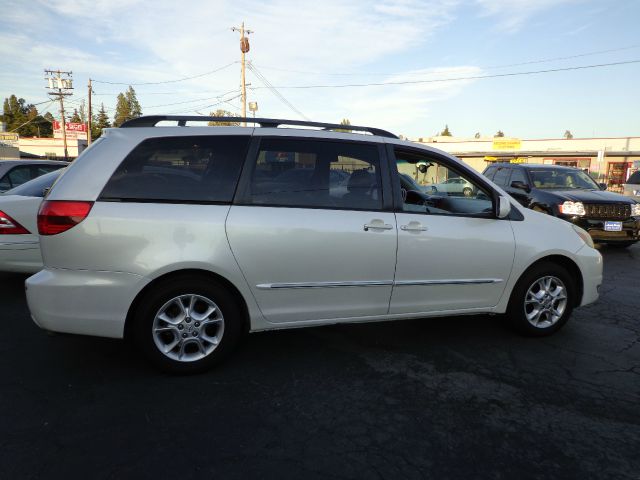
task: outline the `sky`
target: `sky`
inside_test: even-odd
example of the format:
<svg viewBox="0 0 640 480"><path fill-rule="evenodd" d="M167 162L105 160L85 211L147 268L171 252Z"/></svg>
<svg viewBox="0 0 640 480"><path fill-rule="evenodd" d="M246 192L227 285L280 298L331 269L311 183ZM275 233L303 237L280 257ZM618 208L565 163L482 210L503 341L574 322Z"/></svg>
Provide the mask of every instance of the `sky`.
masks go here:
<svg viewBox="0 0 640 480"><path fill-rule="evenodd" d="M0 97L15 95L58 117L57 105L49 103L43 69L72 71L75 90L65 106L68 112L87 99L87 79L92 78L94 110L102 103L112 119L117 95L133 85L145 114L206 114L220 108L240 114L240 63L239 34L230 30L244 21L250 33L247 101L258 102L257 116L335 122L347 117L353 125L376 126L413 139L434 136L447 125L456 137L491 136L501 129L508 138L559 138L569 129L575 138L592 137L640 136L640 1L562 0L315 0L194 0L176 1L108 0L1 0L0 47L4 65L0 72ZM510 74L635 61L627 64L525 75Z"/></svg>

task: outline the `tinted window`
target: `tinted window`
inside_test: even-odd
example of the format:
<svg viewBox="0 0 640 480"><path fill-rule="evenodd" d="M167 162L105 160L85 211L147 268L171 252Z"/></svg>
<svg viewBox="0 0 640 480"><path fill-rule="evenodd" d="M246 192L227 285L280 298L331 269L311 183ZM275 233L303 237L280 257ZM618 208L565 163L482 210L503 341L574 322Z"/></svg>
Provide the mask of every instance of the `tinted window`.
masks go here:
<svg viewBox="0 0 640 480"><path fill-rule="evenodd" d="M31 179L31 167L28 165L14 167L8 174L8 178L10 183L13 187L20 185Z"/></svg>
<svg viewBox="0 0 640 480"><path fill-rule="evenodd" d="M145 140L129 154L114 173L102 192L100 200L116 199L134 201L139 200L185 202L231 202L249 142L249 136L195 136L193 137L176 137L156 138Z"/></svg>
<svg viewBox="0 0 640 480"><path fill-rule="evenodd" d="M632 174L629 178L626 183L631 184L640 184L640 171L636 171L636 172Z"/></svg>
<svg viewBox="0 0 640 480"><path fill-rule="evenodd" d="M582 171L577 169L534 168L530 170L530 175L532 179L534 186L541 189L599 189L599 187L591 177Z"/></svg>
<svg viewBox="0 0 640 480"><path fill-rule="evenodd" d="M493 176L495 175L495 171L497 170L497 167L492 167L489 167L485 170L484 175L491 180L493 180Z"/></svg>
<svg viewBox="0 0 640 480"><path fill-rule="evenodd" d="M512 170L511 178L510 179L509 184L510 186L512 182L517 181L521 182L528 185L528 181L525 174L524 170L523 170L519 168L516 168Z"/></svg>
<svg viewBox="0 0 640 480"><path fill-rule="evenodd" d="M59 169L63 167L62 165L58 166L59 165L35 165L34 168L34 178L35 178L47 173L52 172Z"/></svg>
<svg viewBox="0 0 640 480"><path fill-rule="evenodd" d="M499 167L497 170L495 175L493 179L494 183L501 186L506 186L509 177L510 169L505 167Z"/></svg>
<svg viewBox="0 0 640 480"><path fill-rule="evenodd" d="M58 170L42 175L35 179L27 182L6 192L5 195L16 195L36 197L44 197L44 189L49 189L62 172L59 168Z"/></svg>
<svg viewBox="0 0 640 480"><path fill-rule="evenodd" d="M378 147L372 144L363 144L309 140L263 139L251 176L248 199L250 203L260 205L315 207L371 210L382 209L381 187Z"/></svg>

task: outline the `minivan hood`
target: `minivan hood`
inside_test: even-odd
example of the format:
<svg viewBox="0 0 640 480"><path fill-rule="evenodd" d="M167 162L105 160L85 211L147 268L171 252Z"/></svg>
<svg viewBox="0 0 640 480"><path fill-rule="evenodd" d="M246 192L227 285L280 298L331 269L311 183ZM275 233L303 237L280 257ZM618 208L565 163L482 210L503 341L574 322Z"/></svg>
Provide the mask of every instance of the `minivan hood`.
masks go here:
<svg viewBox="0 0 640 480"><path fill-rule="evenodd" d="M588 203L610 203L617 202L632 203L629 198L614 192L598 190L587 190L568 189L564 190L542 190L548 193L554 194L564 200L585 202Z"/></svg>

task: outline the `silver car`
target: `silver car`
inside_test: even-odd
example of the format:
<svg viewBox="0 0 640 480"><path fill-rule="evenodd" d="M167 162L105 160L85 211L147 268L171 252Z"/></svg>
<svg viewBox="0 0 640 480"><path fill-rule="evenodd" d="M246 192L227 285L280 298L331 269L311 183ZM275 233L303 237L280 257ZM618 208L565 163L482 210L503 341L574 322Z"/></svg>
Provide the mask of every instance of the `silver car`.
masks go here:
<svg viewBox="0 0 640 480"><path fill-rule="evenodd" d="M66 162L50 160L0 160L0 194L18 186L28 181L55 170L66 167L69 164Z"/></svg>
<svg viewBox="0 0 640 480"><path fill-rule="evenodd" d="M39 211L38 224L44 268L26 281L28 304L35 322L45 330L118 338L131 337L150 360L162 369L183 373L201 371L223 360L245 332L345 323L476 314L506 314L515 329L529 336L550 335L566 324L573 308L596 301L602 278L602 259L587 232L566 222L519 206L495 185L448 153L402 140L380 129L349 126L354 133L340 132L342 125L265 119L245 119L256 128L191 126L190 121L225 121L224 117L154 117L137 118L116 129L109 129L69 167L44 199ZM427 195L399 175L423 163L434 164L443 175L464 179L474 187L471 196ZM156 126L171 120L179 126Z"/></svg>

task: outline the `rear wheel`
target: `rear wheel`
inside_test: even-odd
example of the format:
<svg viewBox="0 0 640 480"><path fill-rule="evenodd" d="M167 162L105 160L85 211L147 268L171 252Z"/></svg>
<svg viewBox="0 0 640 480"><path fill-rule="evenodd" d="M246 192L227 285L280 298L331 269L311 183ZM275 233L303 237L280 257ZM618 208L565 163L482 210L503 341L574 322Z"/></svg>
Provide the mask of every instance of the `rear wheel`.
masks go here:
<svg viewBox="0 0 640 480"><path fill-rule="evenodd" d="M533 267L522 276L516 285L512 293L507 312L507 317L515 329L522 334L528 336L542 336L549 335L557 331L568 321L574 306L577 293L575 283L565 268L550 262L543 262Z"/></svg>
<svg viewBox="0 0 640 480"><path fill-rule="evenodd" d="M181 277L158 285L148 292L141 301L134 321L133 332L137 345L151 362L164 371L184 374L202 372L218 363L231 352L242 334L242 321L241 310L234 298L226 289L206 278L190 277Z"/></svg>

